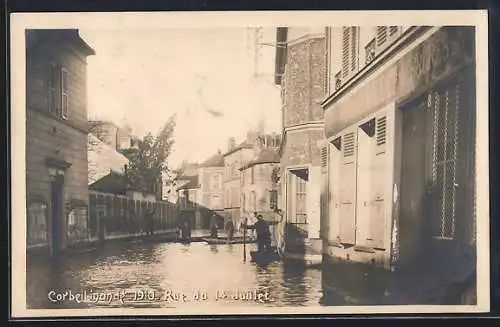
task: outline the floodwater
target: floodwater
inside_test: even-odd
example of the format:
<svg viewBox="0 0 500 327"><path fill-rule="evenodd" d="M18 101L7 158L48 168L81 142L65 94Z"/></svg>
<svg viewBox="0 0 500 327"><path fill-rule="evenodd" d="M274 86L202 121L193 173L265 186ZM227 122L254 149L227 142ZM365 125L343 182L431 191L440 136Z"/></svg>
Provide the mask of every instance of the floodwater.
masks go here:
<svg viewBox="0 0 500 327"><path fill-rule="evenodd" d="M244 245L208 245L204 243L181 244L177 243L138 243L110 243L103 249L62 257L56 262L45 259L31 260L27 268L27 307L33 309L45 308L120 307L174 308L202 302L214 305L220 304L226 306L320 306L322 297L321 271L279 262L263 266L250 262L248 252L256 249L254 244L246 245L247 261L243 261Z"/></svg>

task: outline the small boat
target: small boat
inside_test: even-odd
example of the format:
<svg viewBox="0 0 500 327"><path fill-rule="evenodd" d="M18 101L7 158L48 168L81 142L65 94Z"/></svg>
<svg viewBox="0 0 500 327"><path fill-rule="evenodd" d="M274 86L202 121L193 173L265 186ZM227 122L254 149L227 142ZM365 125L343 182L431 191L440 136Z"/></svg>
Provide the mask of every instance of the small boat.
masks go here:
<svg viewBox="0 0 500 327"><path fill-rule="evenodd" d="M250 251L251 261L256 263L259 264L268 264L273 262L278 261L282 258L281 257L277 251L263 251L265 252L257 251Z"/></svg>
<svg viewBox="0 0 500 327"><path fill-rule="evenodd" d="M208 238L202 239L208 244L242 244L246 243L247 244L251 243L255 243L255 238L248 238L244 239L241 237L237 237L239 238L234 238L231 240L226 239L228 238Z"/></svg>

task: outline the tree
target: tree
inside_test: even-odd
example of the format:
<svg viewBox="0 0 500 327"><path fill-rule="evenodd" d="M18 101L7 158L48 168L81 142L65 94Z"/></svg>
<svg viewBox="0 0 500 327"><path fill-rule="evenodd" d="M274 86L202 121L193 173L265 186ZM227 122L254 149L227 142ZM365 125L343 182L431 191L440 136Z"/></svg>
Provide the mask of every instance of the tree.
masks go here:
<svg viewBox="0 0 500 327"><path fill-rule="evenodd" d="M171 153L174 142L173 134L176 126L176 115L169 118L156 136L149 132L142 140L138 139L135 147L119 151L130 160L130 164L126 170L125 175L130 185L144 191L154 192L161 183L164 177L170 178L174 172L168 166L168 158Z"/></svg>

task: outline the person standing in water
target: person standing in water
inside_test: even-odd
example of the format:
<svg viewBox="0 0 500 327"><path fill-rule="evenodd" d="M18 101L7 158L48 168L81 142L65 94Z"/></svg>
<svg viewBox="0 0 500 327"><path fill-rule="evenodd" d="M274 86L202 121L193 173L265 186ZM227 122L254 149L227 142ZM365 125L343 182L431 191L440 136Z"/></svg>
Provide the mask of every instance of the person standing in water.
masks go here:
<svg viewBox="0 0 500 327"><path fill-rule="evenodd" d="M235 229L234 224L231 217L229 217L227 223L226 222L227 239L229 242L232 241Z"/></svg>
<svg viewBox="0 0 500 327"><path fill-rule="evenodd" d="M213 214L211 219L210 226L210 237L213 238L217 238L218 236L217 218L217 215L215 214Z"/></svg>
<svg viewBox="0 0 500 327"><path fill-rule="evenodd" d="M244 228L248 229L255 230L257 235L257 246L259 252L270 251L271 249L271 237L270 226L279 224L281 220L279 221L272 221L272 222L264 220L262 215L258 214L257 217L257 222L251 225L247 225L246 220L244 224Z"/></svg>

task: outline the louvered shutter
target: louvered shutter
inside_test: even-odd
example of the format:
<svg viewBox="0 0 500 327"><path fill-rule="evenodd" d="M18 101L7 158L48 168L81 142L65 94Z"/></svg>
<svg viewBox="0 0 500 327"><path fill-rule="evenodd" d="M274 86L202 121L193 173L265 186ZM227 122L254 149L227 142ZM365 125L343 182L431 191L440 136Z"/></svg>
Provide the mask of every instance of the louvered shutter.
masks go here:
<svg viewBox="0 0 500 327"><path fill-rule="evenodd" d="M391 37L395 35L399 30L399 26L389 26L389 37Z"/></svg>
<svg viewBox="0 0 500 327"><path fill-rule="evenodd" d="M345 27L343 28L342 39L342 76L345 77L349 74L349 53L350 45L351 31L350 27Z"/></svg>
<svg viewBox="0 0 500 327"><path fill-rule="evenodd" d="M320 155L321 165L321 191L320 195L321 207L320 217L321 221L320 230L322 239L328 240L328 218L329 216L328 211L329 189L328 169L329 151L329 146L330 145L326 144L321 147Z"/></svg>
<svg viewBox="0 0 500 327"><path fill-rule="evenodd" d="M68 76L68 71L63 68L61 70L61 117L64 119L68 119L69 101L69 97Z"/></svg>
<svg viewBox="0 0 500 327"><path fill-rule="evenodd" d="M350 56L351 68L351 72L356 71L358 66L358 38L357 27L352 27L351 29L351 33L350 38L351 36L350 52L351 50Z"/></svg>
<svg viewBox="0 0 500 327"><path fill-rule="evenodd" d="M376 31L376 39L377 47L380 46L386 42L388 37L388 31L387 26L377 26Z"/></svg>
<svg viewBox="0 0 500 327"><path fill-rule="evenodd" d="M357 133L354 131L350 131L345 133L342 139L342 156L341 161L339 182L340 194L339 227L339 237L341 242L347 244L355 244L356 222L355 210L356 204L356 166L357 156L356 151Z"/></svg>
<svg viewBox="0 0 500 327"><path fill-rule="evenodd" d="M372 205L370 215L369 234L367 240L369 245L375 248L381 249L385 249L384 238L385 238L386 214L385 208L387 199L385 187L386 183L387 167L386 160L387 124L387 118L385 115L376 116L376 131L375 136L376 138L373 162L373 171L376 173L372 175L372 182L373 188L371 198Z"/></svg>

